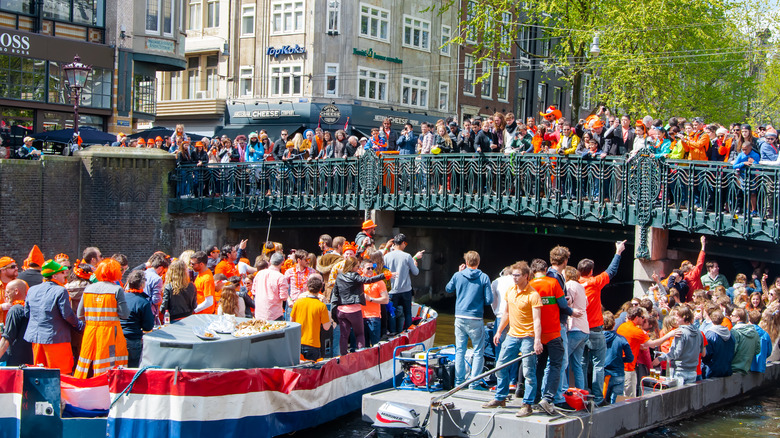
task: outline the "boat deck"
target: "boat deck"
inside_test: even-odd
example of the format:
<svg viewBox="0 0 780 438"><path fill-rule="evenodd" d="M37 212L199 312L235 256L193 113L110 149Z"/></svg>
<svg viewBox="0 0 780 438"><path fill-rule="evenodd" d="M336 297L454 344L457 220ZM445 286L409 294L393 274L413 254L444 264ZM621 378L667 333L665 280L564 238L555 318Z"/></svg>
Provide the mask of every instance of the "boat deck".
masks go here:
<svg viewBox="0 0 780 438"><path fill-rule="evenodd" d="M502 438L533 437L576 438L580 436L607 437L629 436L721 406L727 403L754 393L775 388L780 381L780 363L767 364L766 372L704 380L695 384L653 392L609 406L596 409L592 416L584 411L563 413L554 417L539 411L528 417L518 418L514 415L520 408L521 400L513 399L508 402L506 408L492 409L482 409L481 405L493 398L493 392L464 390L443 401L451 403L452 407L432 412L427 428L432 436L454 436L463 437L474 436ZM380 406L387 401L413 408L423 420L429 408L430 399L442 393L390 389L364 395L362 405L363 420L372 422Z"/></svg>

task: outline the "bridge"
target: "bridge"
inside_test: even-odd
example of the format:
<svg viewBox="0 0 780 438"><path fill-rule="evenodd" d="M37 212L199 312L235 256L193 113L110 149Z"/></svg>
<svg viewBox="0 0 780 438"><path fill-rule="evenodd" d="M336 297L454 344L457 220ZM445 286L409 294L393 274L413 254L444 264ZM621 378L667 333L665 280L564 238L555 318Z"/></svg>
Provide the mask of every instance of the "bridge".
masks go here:
<svg viewBox="0 0 780 438"><path fill-rule="evenodd" d="M293 211L329 211L384 210L425 213L537 218L549 222L559 221L639 227L636 257L649 259L648 230L654 228L771 243L780 241L778 214L780 207L780 168L767 166L746 167L738 171L729 164L703 161L669 161L656 158L645 148L633 157L608 157L601 159L541 154L518 155L486 154L399 155L369 154L357 158L278 162L212 164L201 166L179 166L169 176L175 187L176 198L169 198L168 208L171 213Z"/></svg>

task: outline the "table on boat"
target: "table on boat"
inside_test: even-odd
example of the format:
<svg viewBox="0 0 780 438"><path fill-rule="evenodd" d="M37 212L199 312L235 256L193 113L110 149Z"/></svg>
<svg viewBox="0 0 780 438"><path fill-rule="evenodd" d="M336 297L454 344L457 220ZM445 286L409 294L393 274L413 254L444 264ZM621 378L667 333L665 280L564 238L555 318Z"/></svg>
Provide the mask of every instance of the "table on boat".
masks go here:
<svg viewBox="0 0 780 438"><path fill-rule="evenodd" d="M245 337L235 337L231 334L219 334L219 338L214 340L202 340L193 333L193 327L205 327L220 317L216 315L193 315L144 335L141 366L155 365L165 368L199 369L214 368L234 369L239 368L258 368L295 365L299 363L300 354L301 330L300 324L287 321L287 326L282 329ZM248 321L246 318L236 318L238 322Z"/></svg>

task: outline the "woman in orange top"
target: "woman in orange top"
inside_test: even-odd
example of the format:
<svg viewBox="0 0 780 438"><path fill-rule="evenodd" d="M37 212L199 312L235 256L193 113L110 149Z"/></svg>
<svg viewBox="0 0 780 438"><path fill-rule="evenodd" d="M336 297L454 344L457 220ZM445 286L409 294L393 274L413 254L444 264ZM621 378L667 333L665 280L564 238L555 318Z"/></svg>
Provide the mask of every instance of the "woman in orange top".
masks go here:
<svg viewBox="0 0 780 438"><path fill-rule="evenodd" d="M366 299L366 303L362 308L364 321L367 326L367 346L369 347L378 343L381 336L381 305L389 303L389 296L387 290L385 281L380 281L375 283L364 284L364 290ZM372 277L378 273L381 274L382 267L371 261L363 261L362 275L366 277Z"/></svg>

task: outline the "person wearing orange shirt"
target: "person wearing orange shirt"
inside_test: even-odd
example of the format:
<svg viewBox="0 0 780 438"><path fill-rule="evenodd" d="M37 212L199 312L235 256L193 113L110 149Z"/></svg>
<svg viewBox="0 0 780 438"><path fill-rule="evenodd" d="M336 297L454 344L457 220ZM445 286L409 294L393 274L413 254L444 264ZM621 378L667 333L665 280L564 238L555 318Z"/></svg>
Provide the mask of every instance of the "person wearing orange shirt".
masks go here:
<svg viewBox="0 0 780 438"><path fill-rule="evenodd" d="M366 326L366 334L367 346L372 346L378 343L381 335L381 305L389 303L389 296L387 289L386 282L381 281L375 283L365 284L364 289L367 303L363 307L363 315ZM377 264L371 261L363 261L363 276L371 277L377 274L381 274L381 267L377 273L378 268Z"/></svg>
<svg viewBox="0 0 780 438"><path fill-rule="evenodd" d="M221 248L221 261L216 266L213 273L215 274L224 274L229 279L235 276L241 276L237 266L237 261L242 257L238 254L243 254L247 244L247 239L241 241L238 246L226 245Z"/></svg>
<svg viewBox="0 0 780 438"><path fill-rule="evenodd" d="M680 265L680 270L683 274L683 277L688 285L688 291L684 301L688 302L693 300L693 293L698 290L704 289L701 279L705 258L705 250L706 238L703 234L700 238L701 245L701 249L698 255L696 266L686 260Z"/></svg>
<svg viewBox="0 0 780 438"><path fill-rule="evenodd" d="M533 259L530 266L534 277L529 284L539 293L543 306L541 312L542 335L543 353L537 357L537 367L544 366L543 389L542 399L538 405L549 414L554 414L554 402L563 403L563 391L560 391L561 369L567 365L567 353L565 345L567 341L565 337L566 329L560 325L560 313L570 316L574 313L566 301L562 287L556 278L547 276L547 263L541 259ZM582 316L581 311L577 311L575 316Z"/></svg>
<svg viewBox="0 0 780 438"><path fill-rule="evenodd" d="M616 242L616 252L606 271L593 277L594 260L584 259L579 262L577 268L580 274L580 283L584 287L587 299L586 311L588 318L590 332L588 342L591 354L591 361L593 365L593 375L591 388L596 404L602 404L604 400L603 394L604 372L606 357L606 342L603 330L603 321L601 295L602 290L617 273L622 253L625 249L625 240Z"/></svg>
<svg viewBox="0 0 780 438"><path fill-rule="evenodd" d="M318 292L323 289L323 282L320 276L312 276L307 281L307 293L294 303L291 314L291 321L301 324L301 353L304 359L315 361L321 357L321 345L320 336L321 330L327 330L331 328L333 324L330 318L330 315L325 304L319 300Z"/></svg>
<svg viewBox="0 0 780 438"><path fill-rule="evenodd" d="M198 274L195 280L196 296L197 306L194 311L195 314L214 314L216 309L214 296L215 292L215 284L212 272L206 267L208 257L204 251L197 251L191 258L191 265L193 270Z"/></svg>
<svg viewBox="0 0 780 438"><path fill-rule="evenodd" d="M628 397L632 397L636 396L637 386L637 381L635 368L640 349L656 348L677 334L679 330L675 329L670 331L663 336L655 340L651 340L641 327L649 316L648 312L642 306L635 306L628 310L628 320L617 328L617 334L623 336L628 343L634 356L634 360L624 364L625 377L624 386L624 394Z"/></svg>
<svg viewBox="0 0 780 438"><path fill-rule="evenodd" d="M4 322L7 313L12 306L11 301L8 300L5 293L6 286L18 277L18 266L14 259L6 256L0 258L0 322Z"/></svg>
<svg viewBox="0 0 780 438"><path fill-rule="evenodd" d="M531 406L534 402L537 390L537 377L536 373L537 359L532 353L539 354L543 351L541 318L542 302L539 294L529 284L531 269L525 261L514 263L510 269L514 285L506 290L499 306L498 315L500 322L493 339L494 346L502 345L497 363L497 367L515 358L520 354L528 356L523 358L523 374L525 378L525 387L522 406L516 416L523 417L533 414ZM497 371L497 382L496 393L493 400L483 405L485 409L505 407L509 389L509 366ZM506 337L502 342L501 338L508 325L510 329Z"/></svg>

